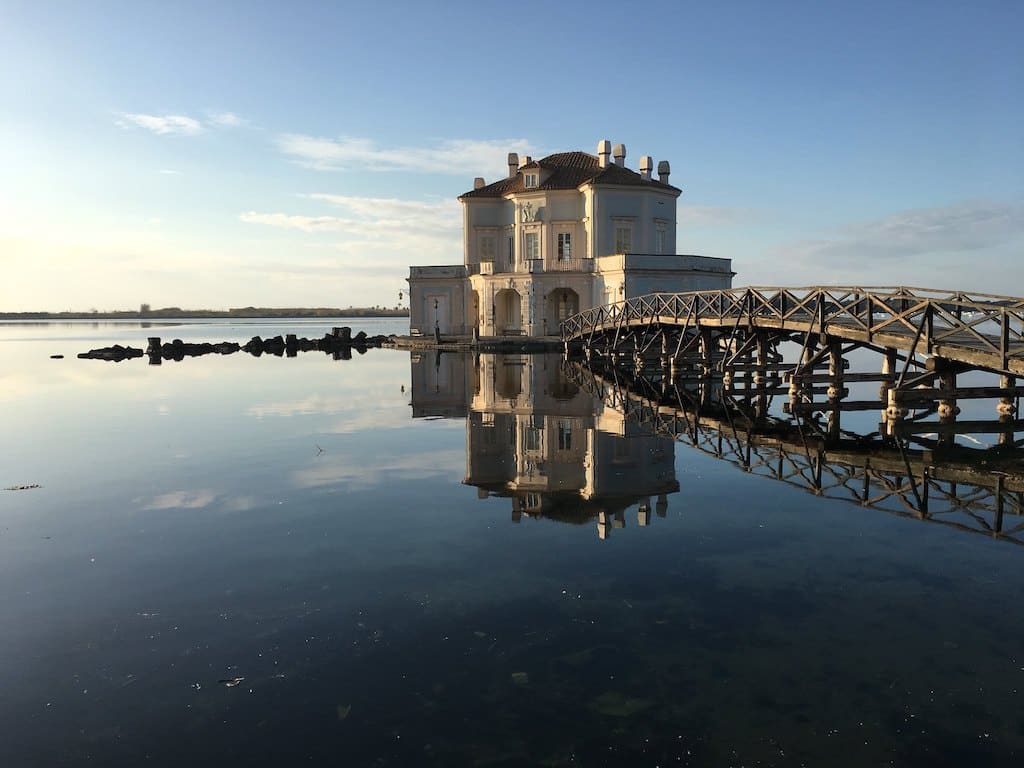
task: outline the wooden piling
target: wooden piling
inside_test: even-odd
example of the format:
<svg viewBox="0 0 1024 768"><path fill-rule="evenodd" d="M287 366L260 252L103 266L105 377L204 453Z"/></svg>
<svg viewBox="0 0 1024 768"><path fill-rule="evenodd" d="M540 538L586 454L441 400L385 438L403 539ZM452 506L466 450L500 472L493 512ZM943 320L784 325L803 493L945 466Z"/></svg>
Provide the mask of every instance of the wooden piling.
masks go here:
<svg viewBox="0 0 1024 768"><path fill-rule="evenodd" d="M831 378L828 394L829 401L837 401L843 399L844 387L843 377L844 375L844 362L842 354L842 346L840 342L834 340L829 342L829 374Z"/></svg>
<svg viewBox="0 0 1024 768"><path fill-rule="evenodd" d="M959 411L956 400L956 369L952 366L941 366L937 369L938 377L938 387L940 394L937 410L941 419L946 420L954 419Z"/></svg>

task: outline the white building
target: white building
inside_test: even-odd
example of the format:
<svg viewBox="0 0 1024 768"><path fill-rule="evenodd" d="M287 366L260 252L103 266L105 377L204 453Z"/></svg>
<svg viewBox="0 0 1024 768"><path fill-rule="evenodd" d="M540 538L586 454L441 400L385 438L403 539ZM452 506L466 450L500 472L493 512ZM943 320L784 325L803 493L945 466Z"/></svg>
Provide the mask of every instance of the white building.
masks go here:
<svg viewBox="0 0 1024 768"><path fill-rule="evenodd" d="M625 145L600 141L597 156L580 151L556 153L537 161L508 154L508 176L489 185L478 176L473 189L458 197L463 206L463 265L410 267L410 324L412 333L468 335L477 332L482 336L526 335L557 336L560 322L577 311L649 293L731 288L731 260L676 254L676 201L682 190L669 184L669 162L658 162L657 178L652 177L653 159L641 156L638 172L626 167Z"/></svg>

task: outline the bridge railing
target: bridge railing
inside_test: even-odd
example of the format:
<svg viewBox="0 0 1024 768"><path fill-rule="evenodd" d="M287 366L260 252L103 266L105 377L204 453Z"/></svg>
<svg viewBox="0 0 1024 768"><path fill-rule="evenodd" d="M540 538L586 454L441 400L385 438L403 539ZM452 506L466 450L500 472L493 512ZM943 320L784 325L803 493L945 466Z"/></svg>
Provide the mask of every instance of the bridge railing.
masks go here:
<svg viewBox="0 0 1024 768"><path fill-rule="evenodd" d="M1024 354L1024 299L1000 295L905 287L816 286L795 288L758 286L724 290L650 294L588 309L566 319L560 327L564 341L580 339L617 328L670 320L676 324L710 320L776 328L824 332L830 324L861 331L871 340L875 335L884 334L913 338L915 348L922 340L929 351L938 344L956 344L997 356L1005 370L1009 357Z"/></svg>

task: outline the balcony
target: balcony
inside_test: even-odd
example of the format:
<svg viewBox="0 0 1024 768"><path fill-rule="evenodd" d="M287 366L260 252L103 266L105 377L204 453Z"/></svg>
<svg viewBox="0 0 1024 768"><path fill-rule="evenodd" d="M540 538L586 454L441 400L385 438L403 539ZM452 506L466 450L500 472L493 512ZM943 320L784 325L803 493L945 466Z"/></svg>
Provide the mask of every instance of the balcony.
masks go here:
<svg viewBox="0 0 1024 768"><path fill-rule="evenodd" d="M547 272L573 272L592 273L594 269L594 259L566 259L545 261L541 259L531 259L516 264L515 272L537 274Z"/></svg>
<svg viewBox="0 0 1024 768"><path fill-rule="evenodd" d="M503 260L497 260L484 260L477 264L468 265L470 275L480 274L481 275L487 275L498 274L516 270L509 270Z"/></svg>
<svg viewBox="0 0 1024 768"><path fill-rule="evenodd" d="M548 262L544 270L550 272L585 272L589 273L594 271L594 260L585 258L553 260Z"/></svg>

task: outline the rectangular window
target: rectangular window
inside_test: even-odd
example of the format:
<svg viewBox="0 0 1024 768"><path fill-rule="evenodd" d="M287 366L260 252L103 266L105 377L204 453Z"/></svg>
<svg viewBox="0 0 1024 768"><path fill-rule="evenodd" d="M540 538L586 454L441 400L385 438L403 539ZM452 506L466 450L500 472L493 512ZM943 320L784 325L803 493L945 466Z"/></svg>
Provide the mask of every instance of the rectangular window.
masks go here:
<svg viewBox="0 0 1024 768"><path fill-rule="evenodd" d="M524 449L535 451L540 449L541 435L541 430L535 427L527 427L524 431Z"/></svg>
<svg viewBox="0 0 1024 768"><path fill-rule="evenodd" d="M631 240L631 227L619 225L615 227L615 254L625 254L630 252L632 247Z"/></svg>
<svg viewBox="0 0 1024 768"><path fill-rule="evenodd" d="M571 237L571 233L559 233L557 236L557 256L558 260L567 260L571 258L572 248Z"/></svg>
<svg viewBox="0 0 1024 768"><path fill-rule="evenodd" d="M571 450L572 446L572 436L571 421L560 421L558 425L558 446L559 450Z"/></svg>
<svg viewBox="0 0 1024 768"><path fill-rule="evenodd" d="M526 173L525 176L525 186L528 188L536 187L538 182L537 174L533 173Z"/></svg>
<svg viewBox="0 0 1024 768"><path fill-rule="evenodd" d="M536 233L527 233L525 236L525 258L528 260L535 260L540 258L539 249L539 235Z"/></svg>
<svg viewBox="0 0 1024 768"><path fill-rule="evenodd" d="M493 262L495 255L495 240L493 236L481 236L479 243L480 262Z"/></svg>
<svg viewBox="0 0 1024 768"><path fill-rule="evenodd" d="M655 252L658 254L662 254L666 252L666 232L664 228L658 227L655 232Z"/></svg>

